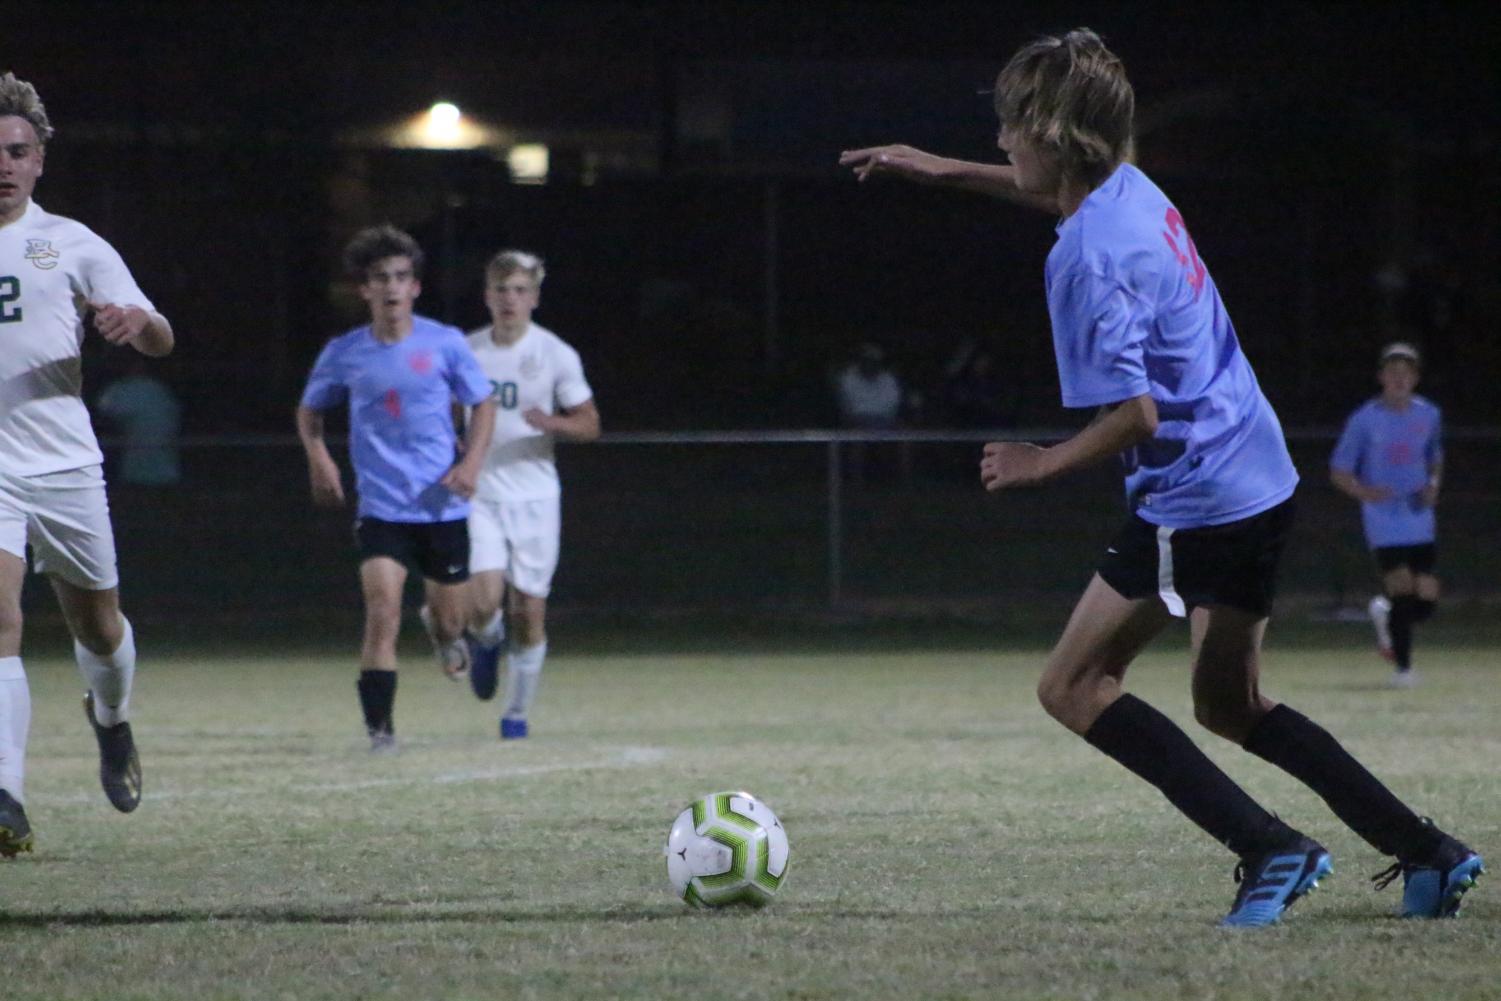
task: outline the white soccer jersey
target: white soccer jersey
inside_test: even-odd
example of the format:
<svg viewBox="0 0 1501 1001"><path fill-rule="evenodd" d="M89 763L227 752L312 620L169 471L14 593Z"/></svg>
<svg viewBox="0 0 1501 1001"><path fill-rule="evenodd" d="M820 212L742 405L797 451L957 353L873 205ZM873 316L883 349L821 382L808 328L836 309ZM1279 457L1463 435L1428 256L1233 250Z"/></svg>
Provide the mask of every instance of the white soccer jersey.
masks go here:
<svg viewBox="0 0 1501 1001"><path fill-rule="evenodd" d="M155 309L136 284L118 253L105 241L79 222L51 214L32 201L20 219L0 228L0 471L20 476L34 476L99 464L102 458L82 396L81 346L88 302Z"/></svg>
<svg viewBox="0 0 1501 1001"><path fill-rule="evenodd" d="M554 460L553 435L541 432L524 421L523 413L534 407L548 414L582 405L593 397L577 352L554 333L534 323L513 345L495 344L490 325L468 334L468 342L490 382L497 407L494 431L476 493L479 498L500 501L530 500L559 496L560 486Z"/></svg>

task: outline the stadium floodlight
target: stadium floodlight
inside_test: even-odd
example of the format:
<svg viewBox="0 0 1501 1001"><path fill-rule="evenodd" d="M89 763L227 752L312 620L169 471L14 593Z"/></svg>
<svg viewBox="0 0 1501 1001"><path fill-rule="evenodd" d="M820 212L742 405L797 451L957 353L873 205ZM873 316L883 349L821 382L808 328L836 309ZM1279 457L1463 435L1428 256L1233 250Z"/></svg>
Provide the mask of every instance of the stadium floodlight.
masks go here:
<svg viewBox="0 0 1501 1001"><path fill-rule="evenodd" d="M426 110L388 124L350 129L341 134L340 141L345 145L399 149L455 150L493 149L499 151L509 147L515 140L510 130L502 125L486 123L464 113L451 101L439 100Z"/></svg>
<svg viewBox="0 0 1501 1001"><path fill-rule="evenodd" d="M507 162L513 182L520 184L545 184L549 171L549 149L547 145L539 143L523 143L512 146L507 155Z"/></svg>
<svg viewBox="0 0 1501 1001"><path fill-rule="evenodd" d="M432 105L426 114L413 123L415 127L415 145L430 149L448 149L471 148L476 144L472 136L466 135L466 122L457 105L447 101L438 101Z"/></svg>

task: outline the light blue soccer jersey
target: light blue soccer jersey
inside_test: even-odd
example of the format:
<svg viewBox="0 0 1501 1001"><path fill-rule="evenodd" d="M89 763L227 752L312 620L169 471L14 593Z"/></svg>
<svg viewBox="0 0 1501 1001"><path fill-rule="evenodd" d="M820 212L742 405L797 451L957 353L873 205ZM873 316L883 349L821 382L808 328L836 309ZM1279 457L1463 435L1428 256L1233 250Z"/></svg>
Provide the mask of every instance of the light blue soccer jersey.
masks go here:
<svg viewBox="0 0 1501 1001"><path fill-rule="evenodd" d="M1362 502L1362 517L1367 543L1372 548L1426 544L1436 540L1435 510L1422 504L1420 495L1428 481L1431 469L1442 460L1441 410L1428 399L1414 395L1406 409L1399 412L1383 404L1379 396L1367 402L1350 416L1330 460L1331 469L1352 474L1365 484L1388 488L1393 495L1384 501Z"/></svg>
<svg viewBox="0 0 1501 1001"><path fill-rule="evenodd" d="M1290 497L1299 481L1276 416L1260 389L1213 282L1196 251L1179 212L1142 172L1128 163L1120 167L1057 227L1058 239L1047 259L1046 284L1063 405L1072 408L1095 407L1149 394L1156 404L1160 425L1153 439L1123 453L1128 506L1146 521L1173 529L1222 524L1259 514Z"/></svg>
<svg viewBox="0 0 1501 1001"><path fill-rule="evenodd" d="M438 483L456 460L456 438L451 407L453 399L471 407L489 396L491 387L459 330L418 315L408 336L390 345L377 340L367 324L329 341L316 361L301 400L302 406L321 411L345 402L349 403L351 460L356 473L359 516L396 522L437 522L467 518L469 504Z"/></svg>

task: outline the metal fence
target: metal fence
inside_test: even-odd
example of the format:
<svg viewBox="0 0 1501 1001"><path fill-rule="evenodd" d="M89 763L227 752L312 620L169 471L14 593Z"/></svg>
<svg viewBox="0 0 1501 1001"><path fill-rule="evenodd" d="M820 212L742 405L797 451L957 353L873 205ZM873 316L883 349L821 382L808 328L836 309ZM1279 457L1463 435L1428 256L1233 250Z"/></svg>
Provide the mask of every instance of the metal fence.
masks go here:
<svg viewBox="0 0 1501 1001"><path fill-rule="evenodd" d="M888 613L1060 605L1079 591L1124 514L1119 477L1109 464L1044 488L987 495L977 483L979 447L996 433L772 431L608 434L599 443L558 449L564 488L564 546L551 605L560 613L655 614L696 610ZM350 513L313 509L300 448L292 437L221 437L183 442L184 482L169 488L110 486L127 604L134 617L202 621L229 619L264 623L265 628L359 608ZM1283 567L1282 589L1289 599L1334 608L1369 595L1376 577L1361 539L1356 505L1330 488L1324 471L1334 434L1313 429L1289 435L1303 479L1298 526ZM1441 573L1453 595L1484 595L1501 589L1501 430L1459 430L1449 436L1446 486L1440 509ZM1004 437L1056 441L1064 431L1015 431Z"/></svg>

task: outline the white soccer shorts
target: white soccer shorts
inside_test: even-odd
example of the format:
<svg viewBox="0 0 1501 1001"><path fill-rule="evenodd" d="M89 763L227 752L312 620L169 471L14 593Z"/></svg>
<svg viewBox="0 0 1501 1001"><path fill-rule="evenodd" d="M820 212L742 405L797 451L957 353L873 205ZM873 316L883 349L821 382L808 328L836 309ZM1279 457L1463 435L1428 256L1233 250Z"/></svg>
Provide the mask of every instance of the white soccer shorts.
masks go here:
<svg viewBox="0 0 1501 1001"><path fill-rule="evenodd" d="M476 499L472 502L469 524L471 546L470 573L501 570L508 582L523 594L547 598L559 556L561 524L559 496L543 499L504 502Z"/></svg>
<svg viewBox="0 0 1501 1001"><path fill-rule="evenodd" d="M25 559L27 542L32 546L34 570L57 577L84 590L106 590L118 586L117 558L102 467L93 466L30 477L19 477L0 473L0 549Z"/></svg>

